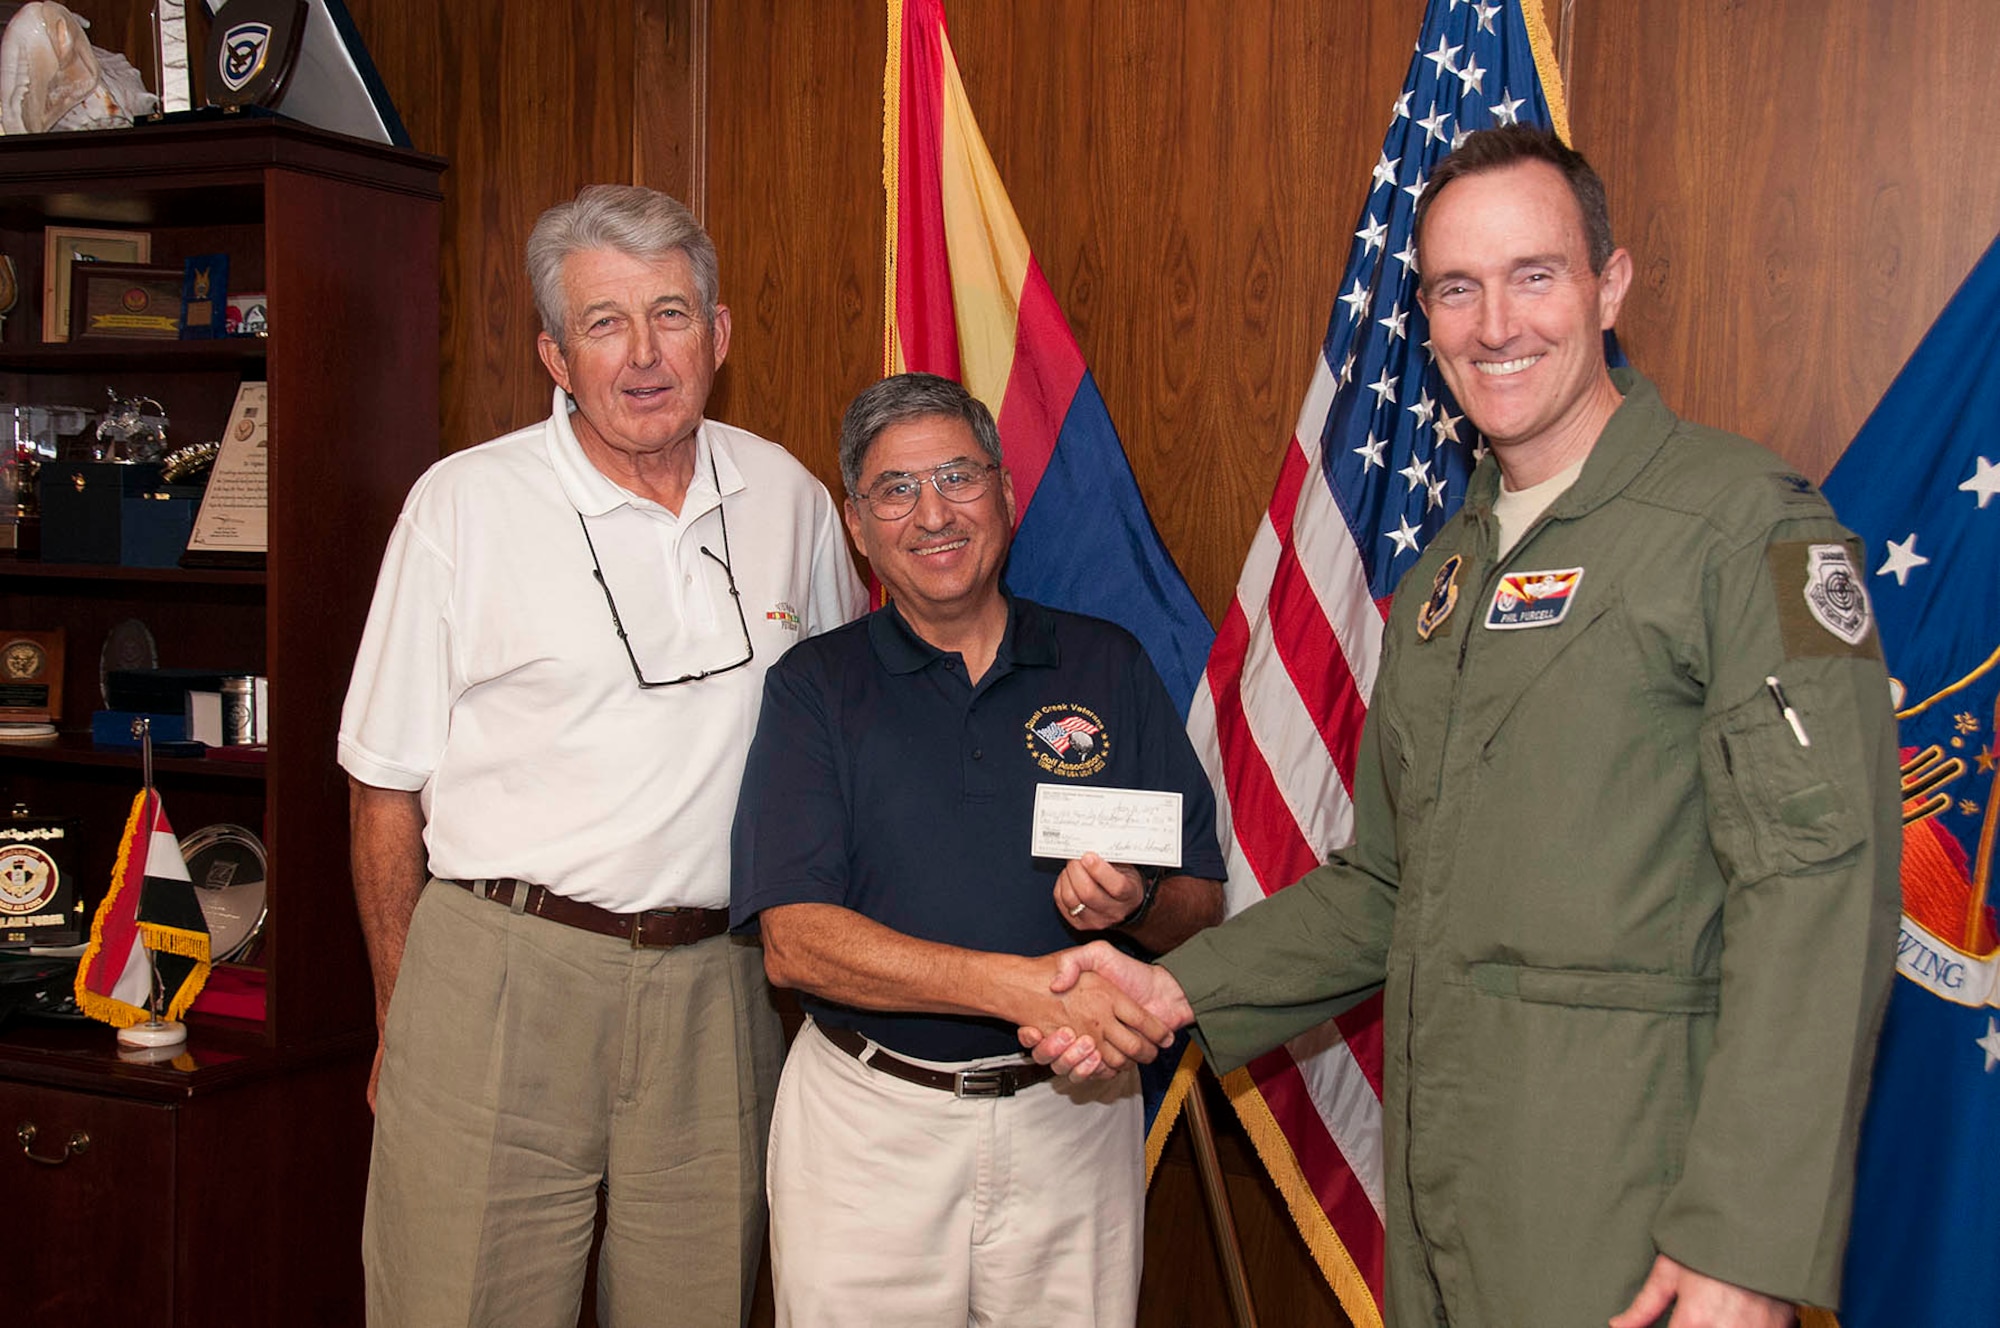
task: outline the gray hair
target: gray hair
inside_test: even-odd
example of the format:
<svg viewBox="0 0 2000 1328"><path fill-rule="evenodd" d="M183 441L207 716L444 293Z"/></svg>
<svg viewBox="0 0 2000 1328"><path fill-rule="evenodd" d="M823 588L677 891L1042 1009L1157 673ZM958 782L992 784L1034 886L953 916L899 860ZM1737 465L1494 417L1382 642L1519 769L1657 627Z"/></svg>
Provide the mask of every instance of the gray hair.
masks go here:
<svg viewBox="0 0 2000 1328"><path fill-rule="evenodd" d="M642 186L601 184L586 187L571 201L548 208L538 219L526 246L526 266L543 330L561 346L565 337L567 302L562 269L570 256L589 249L611 249L642 260L657 261L677 251L685 255L693 274L704 319L713 322L719 295L719 264L713 243L691 211L671 196Z"/></svg>
<svg viewBox="0 0 2000 1328"><path fill-rule="evenodd" d="M882 379L859 394L846 410L841 427L839 456L842 479L850 494L858 493L866 454L878 437L890 427L920 419L940 417L964 422L990 461L1002 463L1001 441L993 418L986 406L956 381L929 373L907 373Z"/></svg>

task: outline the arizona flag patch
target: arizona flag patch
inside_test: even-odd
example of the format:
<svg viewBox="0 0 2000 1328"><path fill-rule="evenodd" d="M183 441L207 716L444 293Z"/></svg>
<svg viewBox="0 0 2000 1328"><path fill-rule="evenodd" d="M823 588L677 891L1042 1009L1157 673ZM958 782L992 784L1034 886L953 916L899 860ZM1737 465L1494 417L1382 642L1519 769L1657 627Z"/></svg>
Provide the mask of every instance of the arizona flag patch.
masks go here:
<svg viewBox="0 0 2000 1328"><path fill-rule="evenodd" d="M1511 630L1554 626L1565 618L1576 595L1585 569L1578 568L1508 573L1503 575L1497 588L1484 624L1489 630Z"/></svg>

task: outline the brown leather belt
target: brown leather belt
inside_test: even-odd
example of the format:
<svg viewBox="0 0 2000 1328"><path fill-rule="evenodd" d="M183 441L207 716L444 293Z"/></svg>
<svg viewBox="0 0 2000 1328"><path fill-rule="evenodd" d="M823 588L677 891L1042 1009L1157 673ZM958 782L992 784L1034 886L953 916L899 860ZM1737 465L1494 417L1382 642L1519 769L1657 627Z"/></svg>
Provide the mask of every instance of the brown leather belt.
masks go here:
<svg viewBox="0 0 2000 1328"><path fill-rule="evenodd" d="M729 927L727 909L665 908L633 913L618 913L559 895L544 887L508 877L470 880L440 878L479 897L507 906L516 913L524 913L583 930L629 940L633 948L670 948L689 944L725 933Z"/></svg>
<svg viewBox="0 0 2000 1328"><path fill-rule="evenodd" d="M1054 1077L1053 1068L1028 1061L957 1072L944 1071L907 1062L878 1047L870 1051L866 1037L852 1029L815 1024L828 1042L868 1067L911 1083L951 1093L960 1098L1005 1097Z"/></svg>

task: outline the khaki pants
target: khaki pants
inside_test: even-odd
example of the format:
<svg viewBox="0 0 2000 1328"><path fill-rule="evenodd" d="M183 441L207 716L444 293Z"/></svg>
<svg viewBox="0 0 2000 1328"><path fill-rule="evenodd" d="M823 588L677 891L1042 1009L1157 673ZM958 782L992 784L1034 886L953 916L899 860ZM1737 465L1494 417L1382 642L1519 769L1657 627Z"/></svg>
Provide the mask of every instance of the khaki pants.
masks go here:
<svg viewBox="0 0 2000 1328"><path fill-rule="evenodd" d="M772 1122L769 1174L774 1275L779 1328L940 1328L959 1324L1129 1328L1135 1319L1141 1269L1144 1205L1143 1109L1136 1072L1081 1086L1048 1081L1008 1098L967 1098L909 1083L863 1066L807 1025L789 1053Z"/></svg>
<svg viewBox="0 0 2000 1328"><path fill-rule="evenodd" d="M783 1035L764 980L760 949L725 935L671 950L635 950L624 942L521 914L434 881L419 900L389 1014L363 1235L369 1324L378 1328L573 1328L601 1181L609 1212L597 1281L601 1321L607 1326L738 1324L747 1316L763 1232L762 1159Z"/></svg>

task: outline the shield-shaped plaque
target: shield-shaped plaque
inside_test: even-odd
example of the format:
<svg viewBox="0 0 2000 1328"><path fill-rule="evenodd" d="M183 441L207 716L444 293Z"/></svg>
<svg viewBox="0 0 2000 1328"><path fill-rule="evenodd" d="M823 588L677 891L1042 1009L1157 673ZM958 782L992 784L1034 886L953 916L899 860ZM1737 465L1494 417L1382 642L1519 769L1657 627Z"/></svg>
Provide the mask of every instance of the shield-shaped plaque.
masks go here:
<svg viewBox="0 0 2000 1328"><path fill-rule="evenodd" d="M213 105L275 107L283 95L287 79L295 65L308 18L307 0L228 0L212 18L207 46L207 100Z"/></svg>

